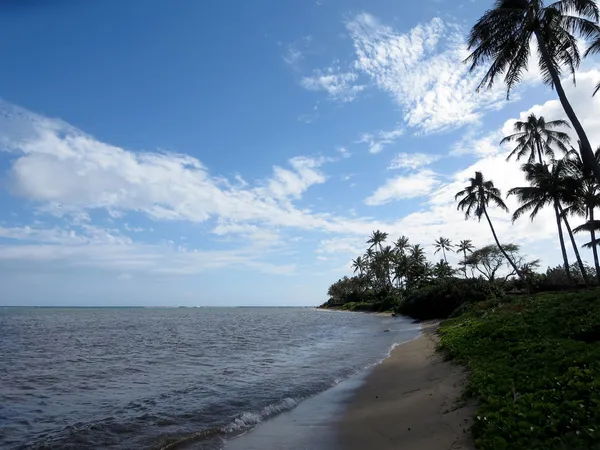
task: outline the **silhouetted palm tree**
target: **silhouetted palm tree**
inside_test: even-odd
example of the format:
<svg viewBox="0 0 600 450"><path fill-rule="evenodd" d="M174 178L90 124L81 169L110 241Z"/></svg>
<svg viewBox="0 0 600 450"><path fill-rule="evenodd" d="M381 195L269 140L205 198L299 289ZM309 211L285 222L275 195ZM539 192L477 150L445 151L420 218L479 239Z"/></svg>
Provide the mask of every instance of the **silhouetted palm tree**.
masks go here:
<svg viewBox="0 0 600 450"><path fill-rule="evenodd" d="M357 258L352 261L352 267L354 270L355 274L358 270L360 275L362 276L365 271L366 267L366 263L364 259L360 256L357 257Z"/></svg>
<svg viewBox="0 0 600 450"><path fill-rule="evenodd" d="M579 66L581 59L578 47L577 37L587 40L595 38L600 35L600 28L597 24L599 17L598 6L594 0L560 0L545 6L543 0L497 0L493 9L487 10L472 28L468 40L468 48L473 51L466 60L470 65L471 72L483 65L491 64L477 89L492 87L497 77L503 75L507 88L507 95L521 80L530 59L530 43L535 35L539 60L539 65L544 82L555 89L565 112L581 142L582 158L600 183L600 166L593 158L593 152L590 142L566 95L560 78L563 68L575 78L575 71ZM590 48L588 52L595 51Z"/></svg>
<svg viewBox="0 0 600 450"><path fill-rule="evenodd" d="M440 237L439 239L435 241L434 246L436 249L434 253L435 254L436 254L441 250L443 254L444 260L447 264L446 250L451 251L453 246L452 246L451 242L448 238Z"/></svg>
<svg viewBox="0 0 600 450"><path fill-rule="evenodd" d="M529 164L533 164L537 156L538 164L546 165L544 157L548 157L553 161L555 156L553 145L565 153L569 152L566 146L570 140L566 133L550 129L561 126L570 126L566 122L561 120L546 122L542 116L538 117L531 113L528 117L526 122L516 122L514 126L516 133L503 139L500 143L511 142L517 142L517 145L509 155L507 161L515 154L517 161L526 156ZM528 201L531 203L542 202L541 208L547 204L551 204L554 209L557 222L558 232L564 266L569 282L571 282L567 252L565 247L561 219L560 221L559 201L550 196L546 198L541 193L544 189L539 187L530 189L526 194L534 195L535 199ZM513 214L513 223L525 210L521 208ZM532 221L540 210L534 209L530 216ZM517 191L511 190L508 194L512 192L517 195ZM545 195L551 195L547 191Z"/></svg>
<svg viewBox="0 0 600 450"><path fill-rule="evenodd" d="M382 232L379 230L375 230L377 231L373 231L371 235L367 241L367 244L371 244L369 248L378 247L381 252L382 248L382 243L387 239L388 235L388 233Z"/></svg>
<svg viewBox="0 0 600 450"><path fill-rule="evenodd" d="M409 248L409 238L405 236L400 236L394 244L396 250L403 253Z"/></svg>
<svg viewBox="0 0 600 450"><path fill-rule="evenodd" d="M495 242L509 263L521 279L525 280L522 273L500 244L494 228L488 214L487 209L490 202L508 213L508 209L501 197L501 191L496 188L491 180L485 180L481 172L476 171L475 176L469 179L469 185L455 195L455 200L460 199L456 209L465 211L465 218L468 219L473 215L480 221L482 216L485 216L492 232Z"/></svg>
<svg viewBox="0 0 600 450"><path fill-rule="evenodd" d="M560 131L554 130L554 128L561 127L570 127L566 121L562 120L555 120L546 122L543 116L537 117L533 113L528 116L527 121L516 121L513 128L515 133L506 137L501 140L501 144L512 142L516 142L516 146L508 156L507 161L515 155L518 162L522 157L527 157L529 163L533 163L537 155L538 163L544 163L544 156L554 159L554 150L553 146L555 146L564 153L569 152L568 144L570 139L567 133Z"/></svg>
<svg viewBox="0 0 600 450"><path fill-rule="evenodd" d="M597 280L600 285L600 267L597 248L599 243L596 237L596 231L600 231L600 221L596 220L594 216L594 209L600 207L600 188L591 175L585 168L577 151L571 151L568 155L568 160L567 165L572 177L579 181L578 189L567 209L569 213L581 216L585 216L587 220L584 224L573 229L573 233L589 232L591 240L583 246L592 249ZM600 161L600 146L595 153L595 158Z"/></svg>
<svg viewBox="0 0 600 450"><path fill-rule="evenodd" d="M456 250L458 254L458 252L462 252L463 254L463 269L465 277L466 279L467 277L466 265L467 256L467 252L472 253L472 252L475 248L473 244L472 245L472 241L467 239L468 240L461 240L458 245Z"/></svg>
<svg viewBox="0 0 600 450"><path fill-rule="evenodd" d="M584 55L586 57L591 54L600 53L600 34L598 34L586 51ZM600 89L600 82L595 88L592 95L595 96L596 94Z"/></svg>
<svg viewBox="0 0 600 450"><path fill-rule="evenodd" d="M561 220L566 226L578 263L586 284L588 284L587 275L576 243L566 215L561 205L561 201L570 200L573 196L577 189L577 180L567 176L567 160L555 161L550 168L541 163L523 165L523 170L526 175L526 179L530 182L530 186L518 187L509 190L508 195L515 195L522 205L513 213L513 222L528 211L532 221L546 205L552 205L554 209L566 274L570 281L572 280L562 231Z"/></svg>

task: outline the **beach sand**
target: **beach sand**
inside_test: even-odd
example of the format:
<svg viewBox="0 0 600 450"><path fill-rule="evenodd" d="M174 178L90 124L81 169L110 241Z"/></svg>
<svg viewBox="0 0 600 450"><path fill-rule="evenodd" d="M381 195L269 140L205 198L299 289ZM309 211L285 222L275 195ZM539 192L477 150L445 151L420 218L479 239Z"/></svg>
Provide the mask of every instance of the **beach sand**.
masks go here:
<svg viewBox="0 0 600 450"><path fill-rule="evenodd" d="M474 412L474 404L459 405L458 400L462 392L466 378L464 369L450 362L446 362L435 350L438 338L436 334L437 323L423 324L423 334L418 338L395 348L390 357L375 368L349 402L345 411L337 425L337 438L340 450L445 450L474 449L469 430Z"/></svg>

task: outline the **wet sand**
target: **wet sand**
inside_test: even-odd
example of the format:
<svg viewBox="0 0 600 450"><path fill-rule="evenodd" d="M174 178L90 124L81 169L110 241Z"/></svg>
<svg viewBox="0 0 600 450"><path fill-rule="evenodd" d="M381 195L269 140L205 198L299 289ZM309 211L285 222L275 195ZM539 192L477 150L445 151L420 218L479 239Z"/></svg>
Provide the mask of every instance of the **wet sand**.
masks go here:
<svg viewBox="0 0 600 450"><path fill-rule="evenodd" d="M445 450L474 449L469 430L474 412L474 404L460 405L457 401L462 392L466 378L464 369L450 362L446 362L435 350L438 338L436 334L437 323L423 324L423 333L419 338L395 348L390 357L374 368L362 386L356 391L336 426L338 449L343 450Z"/></svg>

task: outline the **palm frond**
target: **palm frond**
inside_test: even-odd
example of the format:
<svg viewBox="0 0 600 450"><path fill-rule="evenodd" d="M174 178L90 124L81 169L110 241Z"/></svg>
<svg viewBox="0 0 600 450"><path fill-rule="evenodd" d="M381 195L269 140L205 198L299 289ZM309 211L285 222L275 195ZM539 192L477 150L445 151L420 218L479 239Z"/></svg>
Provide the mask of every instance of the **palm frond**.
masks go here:
<svg viewBox="0 0 600 450"><path fill-rule="evenodd" d="M548 8L555 9L564 15L575 13L579 16L598 22L600 19L599 10L597 4L592 0L560 0L548 5Z"/></svg>

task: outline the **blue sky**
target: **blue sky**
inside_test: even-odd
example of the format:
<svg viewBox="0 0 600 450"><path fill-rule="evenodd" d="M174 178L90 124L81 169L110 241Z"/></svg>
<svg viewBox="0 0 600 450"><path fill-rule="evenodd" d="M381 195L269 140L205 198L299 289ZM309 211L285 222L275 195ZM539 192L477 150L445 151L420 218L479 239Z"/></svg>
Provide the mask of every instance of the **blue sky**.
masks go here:
<svg viewBox="0 0 600 450"><path fill-rule="evenodd" d="M506 101L503 85L482 94L474 92L482 73L469 74L461 61L466 55L464 33L491 2L426 0L408 10L396 1L362 1L216 2L151 0L82 2L4 1L0 7L0 55L4 64L0 74L0 305L130 305L310 305L323 302L329 284L350 271L348 262L360 252L370 231L379 227L394 237L404 234L432 251L432 240L442 235L455 241L470 238L479 246L492 241L486 225L464 221L451 199L475 170L481 170L504 191L523 182L516 163L505 163L506 150L497 144L511 129L513 120L533 112L553 119L565 117L553 91L542 85L533 65L518 90ZM530 223L526 218L511 226L509 216L496 211L493 215L500 236L521 245L526 253L541 259L544 266L556 264L559 258L551 212ZM590 96L600 77L598 61L588 59L579 70L577 89L568 83L567 91L595 146L600 144L599 99Z"/></svg>

